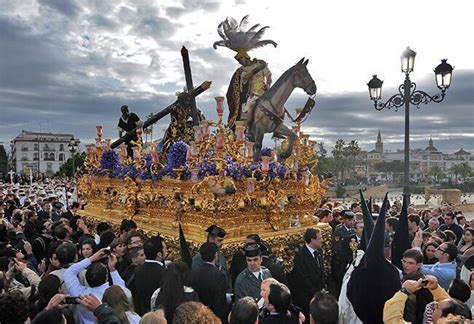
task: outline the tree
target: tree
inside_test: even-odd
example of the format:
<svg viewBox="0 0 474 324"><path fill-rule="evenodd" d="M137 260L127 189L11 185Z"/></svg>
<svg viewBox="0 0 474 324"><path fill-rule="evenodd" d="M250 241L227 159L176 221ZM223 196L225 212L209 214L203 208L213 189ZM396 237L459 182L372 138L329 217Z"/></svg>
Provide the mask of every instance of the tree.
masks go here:
<svg viewBox="0 0 474 324"><path fill-rule="evenodd" d="M473 172L471 167L467 161L457 165L458 173L461 178L464 179L470 176L471 176L472 172Z"/></svg>
<svg viewBox="0 0 474 324"><path fill-rule="evenodd" d="M469 177L472 173L473 172L471 167L467 161L464 162L460 164L457 164L451 167L450 170L455 176L455 182L458 182L458 177L459 175L461 179Z"/></svg>
<svg viewBox="0 0 474 324"><path fill-rule="evenodd" d="M336 174L340 176L340 180L343 181L344 179L344 172L347 166L345 153L344 148L345 144L344 140L340 139L338 139L335 144L334 149L333 147L332 154L334 159L334 163Z"/></svg>
<svg viewBox="0 0 474 324"><path fill-rule="evenodd" d="M394 182L399 182L399 177L404 170L404 163L400 161L392 161L388 162L384 161L380 161L382 162L379 162L374 165L374 169L378 172L385 174L385 179L392 178L393 178Z"/></svg>
<svg viewBox="0 0 474 324"><path fill-rule="evenodd" d="M84 163L86 156L86 152L81 152L83 153L77 153L73 155L74 156L70 158L61 166L59 172L58 170L58 175L71 177L73 174L73 165L72 160L74 157L74 168L79 171L82 167Z"/></svg>
<svg viewBox="0 0 474 324"><path fill-rule="evenodd" d="M145 135L145 143L148 143L148 134L150 134L150 142L152 142L153 132L153 124L152 124L146 128L143 129L143 131ZM146 119L153 117L153 113L150 113L150 114L146 116Z"/></svg>
<svg viewBox="0 0 474 324"><path fill-rule="evenodd" d="M327 156L327 151L324 146L323 142L319 142L317 148L316 153L319 159L324 158Z"/></svg>
<svg viewBox="0 0 474 324"><path fill-rule="evenodd" d="M0 173L4 175L6 175L8 171L8 158L5 149L3 145L0 145Z"/></svg>
<svg viewBox="0 0 474 324"><path fill-rule="evenodd" d="M431 167L428 173L428 175L432 177L437 181L446 177L446 173L444 172L443 171L439 166L435 165Z"/></svg>
<svg viewBox="0 0 474 324"><path fill-rule="evenodd" d="M343 153L347 160L346 161L346 168L352 170L351 175L355 174L354 168L356 159L360 153L361 151L357 141L356 140L352 140L344 147L343 148Z"/></svg>

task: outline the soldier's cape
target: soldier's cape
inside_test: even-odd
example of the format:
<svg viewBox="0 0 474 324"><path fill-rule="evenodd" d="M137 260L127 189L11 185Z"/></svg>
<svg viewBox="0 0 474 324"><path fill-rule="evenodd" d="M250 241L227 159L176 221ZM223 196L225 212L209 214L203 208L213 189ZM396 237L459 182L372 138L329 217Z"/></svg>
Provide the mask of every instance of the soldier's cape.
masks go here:
<svg viewBox="0 0 474 324"><path fill-rule="evenodd" d="M391 258L392 262L397 268L402 269L402 259L403 253L407 250L411 248L409 236L408 223L408 214L407 210L408 206L408 200L405 195L403 198L403 203L401 212L397 226L392 243L391 250Z"/></svg>
<svg viewBox="0 0 474 324"><path fill-rule="evenodd" d="M388 209L388 200L386 194L381 210L380 214L377 220L365 254L360 263L354 270L348 283L347 292L347 296L352 305L357 316L363 323L369 323L374 324L383 323L383 308L386 301L392 297L401 287L399 272L395 266L385 259L384 252L385 216Z"/></svg>

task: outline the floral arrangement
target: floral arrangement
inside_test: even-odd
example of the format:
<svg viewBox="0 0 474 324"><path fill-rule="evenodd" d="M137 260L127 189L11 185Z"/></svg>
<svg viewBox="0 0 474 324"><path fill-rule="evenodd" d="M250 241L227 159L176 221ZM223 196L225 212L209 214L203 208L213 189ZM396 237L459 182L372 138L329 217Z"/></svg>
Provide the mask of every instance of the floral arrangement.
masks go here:
<svg viewBox="0 0 474 324"><path fill-rule="evenodd" d="M179 177L183 180L188 180L192 178L192 169L197 169L197 177L201 179L219 174L218 164L214 158L214 150L211 149L207 151L202 159L191 168L186 158L188 146L184 141L179 141L171 145L166 155L166 163L164 165L155 165L151 153L144 154L140 163L134 163L127 165L121 163L118 154L113 150L106 150L102 153L99 169L93 170L92 174L122 179L128 177L135 179L148 180L146 179L159 180L166 176L173 178ZM253 177L260 181L265 175L269 179L279 178L283 180L288 173L288 168L284 165L276 161L272 161L269 165L269 171L265 173L261 172L262 162L253 162L250 164L241 164L236 160L230 156L224 158L224 164L223 175L234 180L238 180ZM264 147L261 152L262 156L275 156L272 148ZM300 179L304 170L300 170L297 175Z"/></svg>

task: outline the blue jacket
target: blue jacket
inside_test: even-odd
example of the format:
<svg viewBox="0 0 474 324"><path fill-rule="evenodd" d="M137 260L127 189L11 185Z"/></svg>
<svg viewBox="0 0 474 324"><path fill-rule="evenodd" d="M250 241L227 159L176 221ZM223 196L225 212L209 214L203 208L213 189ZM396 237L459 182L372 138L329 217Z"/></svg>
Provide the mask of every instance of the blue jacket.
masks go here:
<svg viewBox="0 0 474 324"><path fill-rule="evenodd" d="M432 275L436 277L439 285L447 291L452 280L456 278L456 265L455 261L447 263L440 263L438 262L432 265L423 265L421 269L422 273L426 275Z"/></svg>

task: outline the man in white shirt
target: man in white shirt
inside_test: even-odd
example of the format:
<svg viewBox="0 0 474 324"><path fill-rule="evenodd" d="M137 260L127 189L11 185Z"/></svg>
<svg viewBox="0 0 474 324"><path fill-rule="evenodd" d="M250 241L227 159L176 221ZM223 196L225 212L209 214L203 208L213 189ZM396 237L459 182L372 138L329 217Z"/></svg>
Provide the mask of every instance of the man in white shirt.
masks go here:
<svg viewBox="0 0 474 324"><path fill-rule="evenodd" d="M72 265L64 272L64 281L70 295L70 296L77 297L84 295L92 294L101 300L105 291L109 287L108 278L108 274L107 267L110 272L113 284L117 285L123 289L126 294L128 290L123 280L118 273L115 268L117 261L116 256L112 254L108 255L105 251L105 249L101 249L90 257ZM82 306L78 306L79 318L81 324L95 324L97 320L93 313ZM87 268L86 277L89 287L81 285L78 275L82 271ZM98 261L106 257L108 257L108 261L107 266Z"/></svg>

